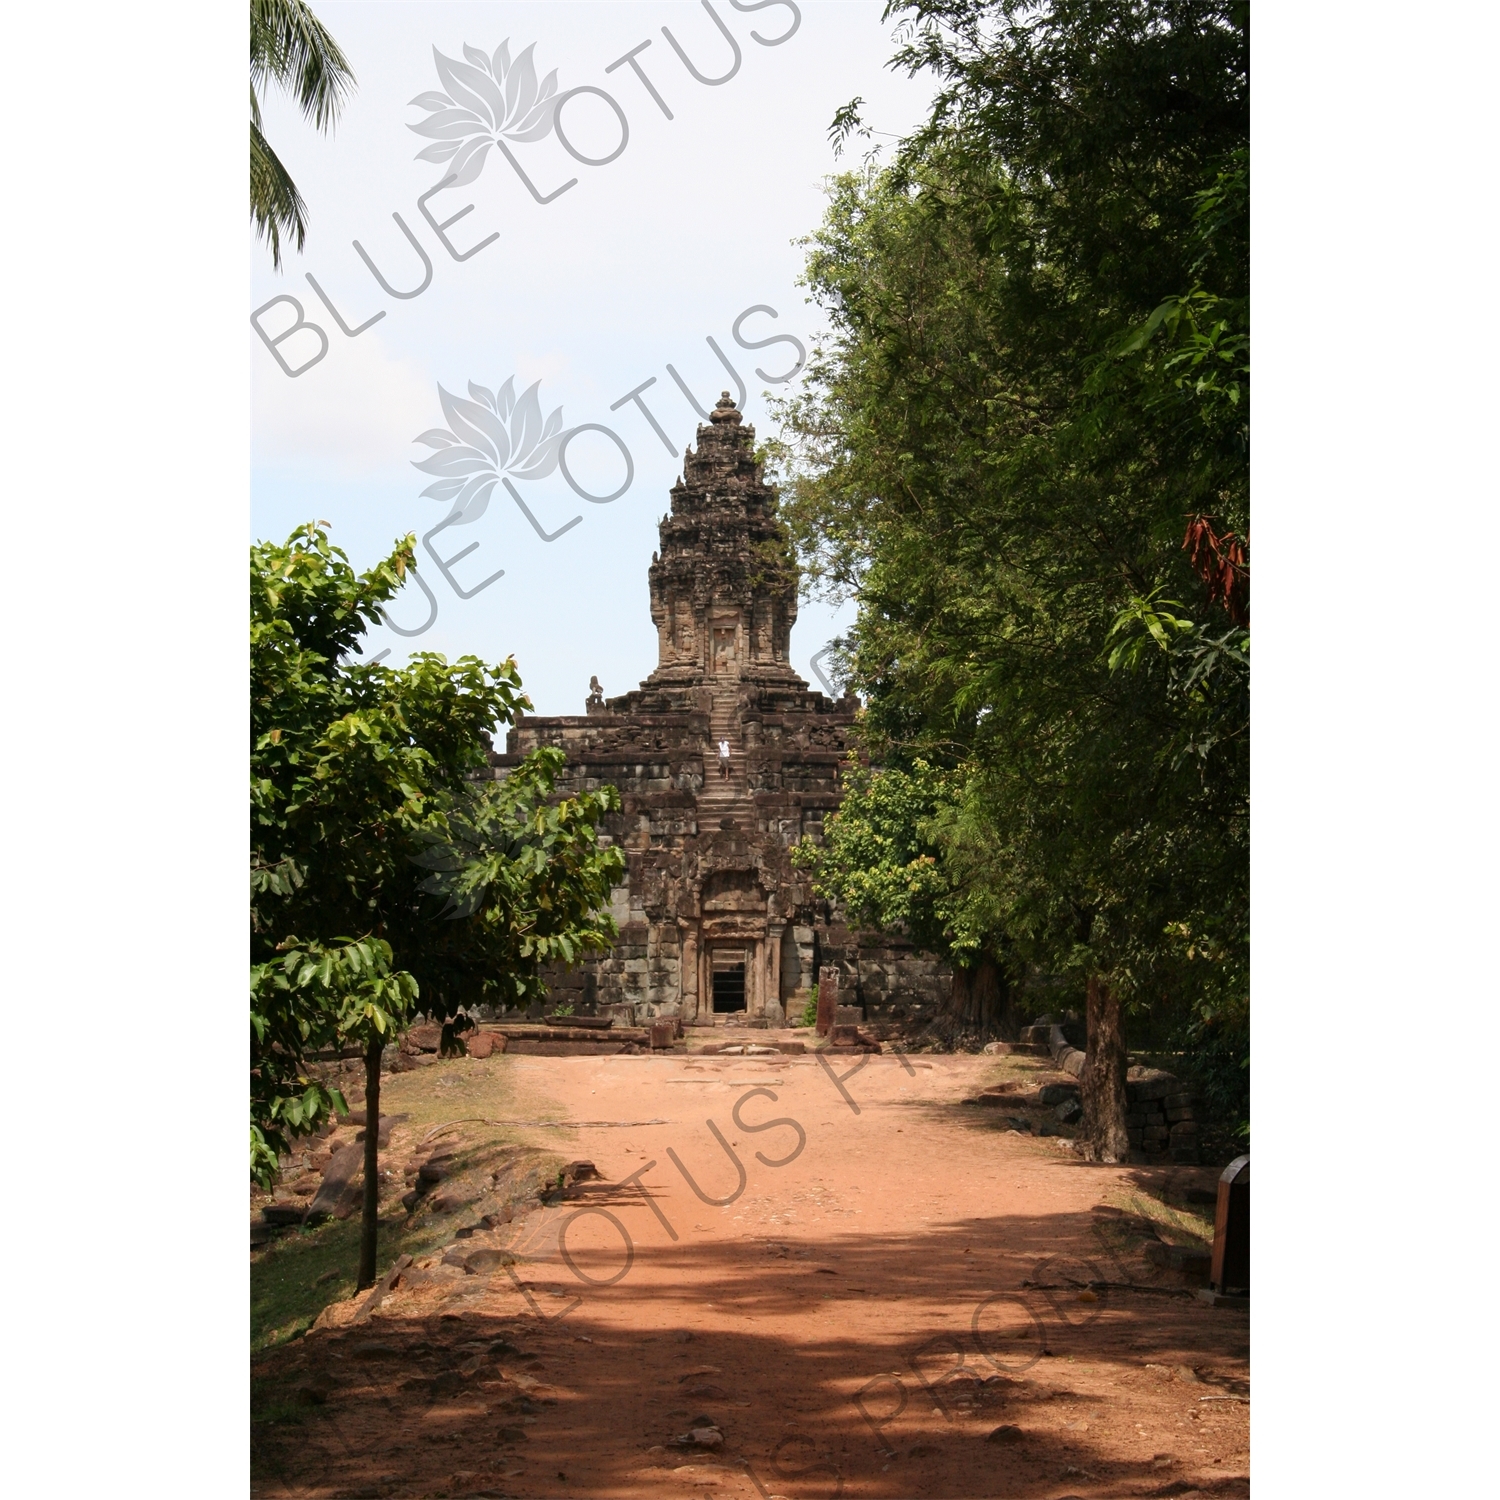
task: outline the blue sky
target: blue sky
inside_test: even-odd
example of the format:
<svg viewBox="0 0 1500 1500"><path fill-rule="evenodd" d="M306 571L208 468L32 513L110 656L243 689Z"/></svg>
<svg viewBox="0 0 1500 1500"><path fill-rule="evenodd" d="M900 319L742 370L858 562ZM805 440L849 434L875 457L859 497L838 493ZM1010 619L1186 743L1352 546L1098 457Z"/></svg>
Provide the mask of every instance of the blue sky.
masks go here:
<svg viewBox="0 0 1500 1500"><path fill-rule="evenodd" d="M392 607L392 621L420 635L374 630L369 648L399 662L413 649L516 659L539 713L579 713L592 672L611 694L630 689L656 665L645 578L668 495L699 420L667 366L707 408L732 381L709 338L746 384L746 418L766 433L765 391L779 394L798 354L788 341L751 351L734 339L736 318L757 306L738 328L746 344L788 334L810 349L820 326L797 281L803 255L793 242L818 225L826 175L858 159L863 142L838 163L826 137L835 109L858 94L869 126L896 136L920 121L932 89L885 68L895 45L878 3L766 3L753 10L695 4L324 4L319 11L352 62L359 85L332 137L317 135L280 96L266 100L266 130L311 207L308 244L276 273L264 248L254 252L251 309L291 296L328 341L305 328L276 345L293 378L253 330L252 533L279 539L304 520L324 520L356 565L366 565L406 532L430 533L453 503L420 494L435 479L412 466L435 452L413 439L448 426L438 387L468 402L471 382L493 394L509 380L518 396L538 380L539 411L564 432L591 423L567 444L568 469L579 489L600 497L631 483L609 504L580 499L557 467L539 479L506 474L533 519L498 485L480 516L431 538L448 565L451 582L418 544L431 602L410 585ZM471 69L481 53L522 99L527 48L538 88L555 69L564 128L573 156L554 133L488 151L474 180L438 193L425 206L439 225L473 204L445 233L459 254L490 241L460 263L443 246L417 203L452 167L414 157L437 142L407 127L438 117L443 80L433 50ZM808 600L793 635L793 662L815 686L809 660L853 614ZM356 240L394 292L414 292L427 276L396 215L431 263L430 282L416 297L384 291L354 246ZM271 340L296 322L285 301L258 316ZM636 403L619 399L653 379L641 397L674 446L670 454ZM350 329L385 314L353 338L342 333L308 278L310 274ZM507 41L510 72L494 56ZM519 109L508 128L524 135Z"/></svg>

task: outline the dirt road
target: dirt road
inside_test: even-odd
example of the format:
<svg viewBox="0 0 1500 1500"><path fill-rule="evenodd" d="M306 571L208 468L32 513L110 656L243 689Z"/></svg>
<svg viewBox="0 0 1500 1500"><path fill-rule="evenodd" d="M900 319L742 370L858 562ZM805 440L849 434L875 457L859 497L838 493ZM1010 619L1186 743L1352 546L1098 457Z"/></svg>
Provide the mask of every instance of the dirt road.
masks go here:
<svg viewBox="0 0 1500 1500"><path fill-rule="evenodd" d="M460 1239L447 1263L413 1267L361 1323L350 1322L363 1298L331 1309L319 1329L259 1360L256 1375L303 1391L312 1405L293 1421L257 1425L252 1462L258 1496L519 1496L926 1497L1248 1494L1248 1318L1165 1284L1141 1254L1154 1222L1165 1236L1192 1222L1161 1203L1188 1184L1212 1185L1213 1170L1097 1167L1083 1163L1065 1142L1012 1132L1005 1110L962 1105L983 1084L1050 1077L1031 1059L771 1056L548 1058L509 1056L442 1064L444 1070L480 1069L516 1097L546 1101L577 1128L523 1127L527 1138L600 1171L509 1224ZM430 1070L391 1079L387 1109L442 1081Z"/></svg>

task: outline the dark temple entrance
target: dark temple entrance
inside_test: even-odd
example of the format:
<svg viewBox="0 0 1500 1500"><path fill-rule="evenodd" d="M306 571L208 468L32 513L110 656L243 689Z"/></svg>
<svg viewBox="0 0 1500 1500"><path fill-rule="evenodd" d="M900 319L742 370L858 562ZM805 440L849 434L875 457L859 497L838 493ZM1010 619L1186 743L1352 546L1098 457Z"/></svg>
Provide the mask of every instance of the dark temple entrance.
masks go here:
<svg viewBox="0 0 1500 1500"><path fill-rule="evenodd" d="M715 1015L743 1012L746 1008L745 977L746 971L745 954L742 949L715 951L712 958L712 1008Z"/></svg>

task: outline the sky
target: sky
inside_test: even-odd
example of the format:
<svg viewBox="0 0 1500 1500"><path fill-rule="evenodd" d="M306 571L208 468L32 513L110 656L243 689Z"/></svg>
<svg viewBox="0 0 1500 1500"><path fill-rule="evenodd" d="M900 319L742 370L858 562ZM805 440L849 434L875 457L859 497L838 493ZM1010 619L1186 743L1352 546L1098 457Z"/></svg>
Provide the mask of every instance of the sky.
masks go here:
<svg viewBox="0 0 1500 1500"><path fill-rule="evenodd" d="M323 521L356 566L367 567L409 531L418 534L419 568L365 648L395 665L417 650L515 660L538 713L581 713L592 673L610 695L630 690L656 666L656 636L648 613L647 566L700 416L729 388L762 438L771 433L765 398L793 394L822 324L799 282L805 237L821 222L827 178L919 124L933 88L886 67L896 45L877 0L696 0L692 3L321 4L318 12L350 60L358 85L331 135L318 134L283 95L264 100L266 133L309 204L309 238L275 270L263 244L252 255L252 536L280 541L304 521ZM794 665L817 688L816 654L853 620L853 607L804 600L792 641ZM872 136L836 159L827 132L836 109L857 96ZM479 430L494 450L479 472L453 451ZM475 100L488 101L504 133L476 120ZM483 491L453 493L453 468ZM461 179L419 203L456 165ZM464 155L432 159L456 141Z"/></svg>

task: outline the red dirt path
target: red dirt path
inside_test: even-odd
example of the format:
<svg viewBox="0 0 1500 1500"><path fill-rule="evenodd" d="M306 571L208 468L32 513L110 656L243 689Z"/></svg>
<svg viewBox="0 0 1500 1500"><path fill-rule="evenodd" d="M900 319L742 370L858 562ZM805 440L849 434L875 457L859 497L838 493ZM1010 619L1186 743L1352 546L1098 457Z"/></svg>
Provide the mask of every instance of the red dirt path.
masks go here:
<svg viewBox="0 0 1500 1500"><path fill-rule="evenodd" d="M254 1440L254 1493L261 1496L772 1497L1025 1497L1248 1494L1248 1317L1156 1284L1115 1205L1165 1175L1161 1169L1089 1166L1058 1141L1008 1133L1003 1112L960 1105L981 1083L1041 1065L963 1056L838 1058L832 1075L816 1058L497 1058L464 1066L508 1070L528 1094L550 1096L570 1120L670 1122L531 1133L536 1142L594 1162L604 1176L506 1229L519 1264L480 1276L447 1267L421 1287L395 1289L364 1324L342 1327L359 1304L339 1305L311 1335L260 1359L257 1375L331 1385L326 1401L298 1425L262 1427ZM669 1446L700 1417L721 1428L723 1448L699 1452ZM711 1121L744 1167L744 1184L713 1132ZM1213 1170L1178 1172L1212 1184Z"/></svg>

